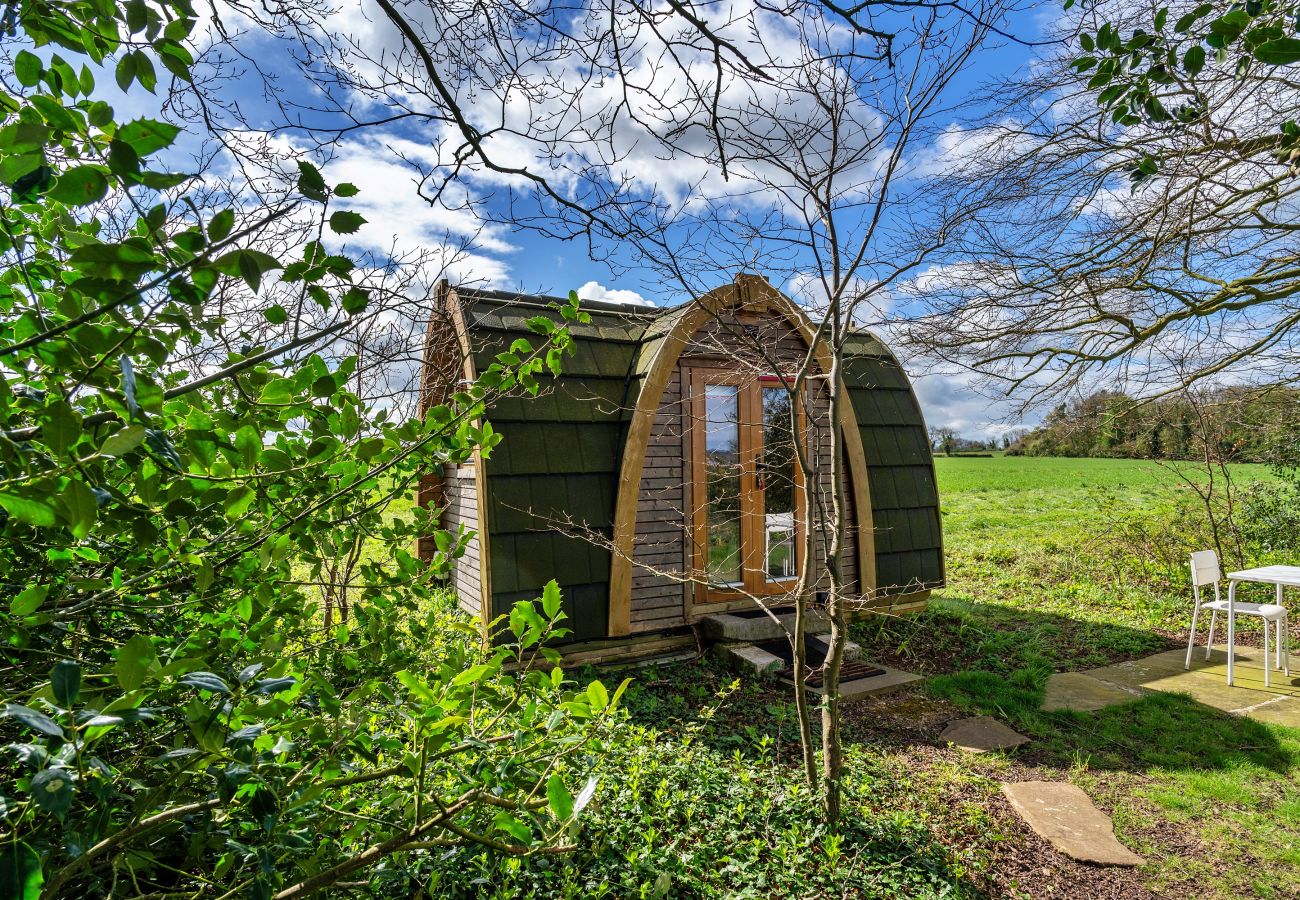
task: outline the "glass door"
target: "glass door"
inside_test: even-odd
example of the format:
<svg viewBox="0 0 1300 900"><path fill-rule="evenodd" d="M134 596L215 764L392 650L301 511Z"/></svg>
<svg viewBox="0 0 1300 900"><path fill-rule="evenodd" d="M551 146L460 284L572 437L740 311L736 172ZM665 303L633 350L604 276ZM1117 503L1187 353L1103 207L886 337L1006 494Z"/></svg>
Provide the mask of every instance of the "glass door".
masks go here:
<svg viewBox="0 0 1300 900"><path fill-rule="evenodd" d="M703 400L704 458L703 486L707 554L704 567L709 584L724 587L743 587L742 524L741 500L744 489L744 467L740 450L739 388L735 385L705 385Z"/></svg>
<svg viewBox="0 0 1300 900"><path fill-rule="evenodd" d="M696 602L723 602L751 594L772 594L791 590L799 576L803 511L795 442L803 417L796 411L799 428L792 428L792 396L777 377L738 376L721 370L699 369L691 373L692 463L694 569L702 583L696 587Z"/></svg>
<svg viewBox="0 0 1300 900"><path fill-rule="evenodd" d="M790 394L775 377L760 379L762 424L761 429L762 443L757 462L757 500L761 506L764 581L777 583L797 578L797 489L798 471L792 427Z"/></svg>

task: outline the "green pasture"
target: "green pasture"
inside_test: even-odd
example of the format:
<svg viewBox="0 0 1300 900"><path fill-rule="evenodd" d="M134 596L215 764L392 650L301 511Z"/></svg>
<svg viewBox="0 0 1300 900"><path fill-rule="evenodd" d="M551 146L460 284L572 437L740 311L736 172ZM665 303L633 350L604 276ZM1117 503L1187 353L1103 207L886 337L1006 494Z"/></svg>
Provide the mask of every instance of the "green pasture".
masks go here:
<svg viewBox="0 0 1300 900"><path fill-rule="evenodd" d="M1180 646L1190 622L1191 592L1186 575L1187 553L1210 545L1201 500L1171 466L1135 460L996 457L937 459L949 580L924 614L907 620L882 620L860 625L860 637L873 653L931 675L924 693L964 710L998 716L1034 739L1015 757L960 760L958 772L941 765L914 781L939 795L975 775L988 778L985 802L996 807L995 783L1001 773L1026 762L1036 768L1035 777L1074 781L1114 815L1118 835L1149 861L1136 873L1143 886L1161 895L1276 898L1300 896L1300 731L1222 714L1176 694L1158 694L1095 714L1041 712L1042 687L1052 672L1084 669ZM1241 465L1228 473L1239 488L1273 477L1264 466ZM1247 548L1245 563L1296 562ZM1182 473L1203 484L1204 472L1184 463ZM1248 620L1242 628L1247 640L1256 632Z"/></svg>

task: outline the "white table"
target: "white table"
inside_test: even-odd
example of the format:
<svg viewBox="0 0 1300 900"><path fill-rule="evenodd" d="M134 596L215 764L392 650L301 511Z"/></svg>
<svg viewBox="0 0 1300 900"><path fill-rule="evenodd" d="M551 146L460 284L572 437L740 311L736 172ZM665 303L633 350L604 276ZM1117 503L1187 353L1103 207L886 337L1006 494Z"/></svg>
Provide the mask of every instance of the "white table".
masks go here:
<svg viewBox="0 0 1300 900"><path fill-rule="evenodd" d="M1250 582L1272 584L1276 586L1276 603L1282 605L1284 587L1300 587L1300 566L1273 565L1228 573L1229 588L1228 592L1227 683L1232 686L1234 675L1235 632L1235 593L1239 582ZM1270 685L1267 634L1267 622L1265 628L1264 678L1266 687Z"/></svg>

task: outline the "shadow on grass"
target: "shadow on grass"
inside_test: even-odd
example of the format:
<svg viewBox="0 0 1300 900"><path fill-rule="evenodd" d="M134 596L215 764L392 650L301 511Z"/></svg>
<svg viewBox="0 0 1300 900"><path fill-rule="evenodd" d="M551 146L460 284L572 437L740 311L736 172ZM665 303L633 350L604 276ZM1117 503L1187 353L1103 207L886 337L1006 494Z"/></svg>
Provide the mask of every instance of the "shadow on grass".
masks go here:
<svg viewBox="0 0 1300 900"><path fill-rule="evenodd" d="M1041 711L1045 684L1053 672L1076 671L1143 657L1181 645L1166 635L1123 625L1080 620L1048 612L948 597L934 600L925 612L909 619L870 619L856 625L854 637L863 645L867 658L930 675L923 690L970 712L995 716L1035 740L1019 756L1063 766L1085 763L1093 768L1130 771L1231 769L1247 764L1284 774L1300 766L1298 754L1279 739L1273 727L1245 717L1229 715L1180 694L1157 693L1093 713Z"/></svg>
<svg viewBox="0 0 1300 900"><path fill-rule="evenodd" d="M1243 716L1226 714L1182 694L1158 692L1095 712L1042 711L1043 683L1034 673L1019 672L1007 677L988 672L971 671L931 678L925 690L965 710L999 717L1035 741L1021 757L1067 766L1086 762L1089 768L1126 771L1236 769L1246 764L1286 775L1300 765L1300 755L1279 741L1275 728Z"/></svg>
<svg viewBox="0 0 1300 900"><path fill-rule="evenodd" d="M925 675L948 674L966 670L988 671L1008 675L1014 672L1044 673L1090 668L1145 656L1179 645L1165 635L1123 625L1078 619L1059 614L995 603L984 603L951 594L932 598L925 611L911 616L873 616L854 624L853 634L868 658Z"/></svg>

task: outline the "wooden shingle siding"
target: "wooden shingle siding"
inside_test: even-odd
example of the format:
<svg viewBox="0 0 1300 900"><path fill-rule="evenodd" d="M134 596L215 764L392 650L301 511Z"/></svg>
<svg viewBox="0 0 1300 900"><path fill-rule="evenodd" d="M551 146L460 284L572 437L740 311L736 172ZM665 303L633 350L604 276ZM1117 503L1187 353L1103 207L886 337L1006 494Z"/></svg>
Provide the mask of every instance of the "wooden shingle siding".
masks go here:
<svg viewBox="0 0 1300 900"><path fill-rule="evenodd" d="M640 632L685 624L686 596L690 586L683 582L689 566L687 524L689 520L685 482L684 435L687 419L683 403L681 366L668 380L651 429L640 488L633 556L632 632Z"/></svg>
<svg viewBox="0 0 1300 900"><path fill-rule="evenodd" d="M458 468L448 468L443 479L445 505L441 518L442 528L455 533L462 527L475 532L463 556L454 563L450 586L456 591L461 606L476 616L481 612L481 588L479 571L480 551L480 539L478 535L477 495L472 466Z"/></svg>

